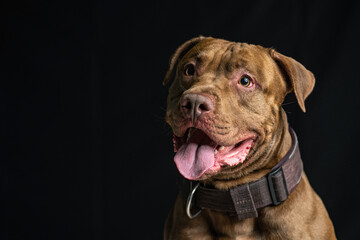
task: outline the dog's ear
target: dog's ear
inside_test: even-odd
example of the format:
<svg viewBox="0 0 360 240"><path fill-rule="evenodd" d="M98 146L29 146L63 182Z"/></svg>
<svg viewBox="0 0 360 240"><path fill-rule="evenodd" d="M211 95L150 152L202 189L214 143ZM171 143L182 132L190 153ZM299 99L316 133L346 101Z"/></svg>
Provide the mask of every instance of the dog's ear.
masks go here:
<svg viewBox="0 0 360 240"><path fill-rule="evenodd" d="M206 38L202 36L198 36L200 37L193 38L180 45L170 59L169 66L169 68L164 78L163 83L164 86L171 80L172 74L178 60L179 59L180 59L193 47L202 40Z"/></svg>
<svg viewBox="0 0 360 240"><path fill-rule="evenodd" d="M273 58L280 68L284 73L287 80L287 87L288 85L287 93L294 91L296 97L299 105L303 112L307 111L305 110L305 100L312 91L314 87L315 83L315 79L313 74L309 71L301 64L292 58L283 55L279 53L272 49L271 48L270 53L271 57Z"/></svg>

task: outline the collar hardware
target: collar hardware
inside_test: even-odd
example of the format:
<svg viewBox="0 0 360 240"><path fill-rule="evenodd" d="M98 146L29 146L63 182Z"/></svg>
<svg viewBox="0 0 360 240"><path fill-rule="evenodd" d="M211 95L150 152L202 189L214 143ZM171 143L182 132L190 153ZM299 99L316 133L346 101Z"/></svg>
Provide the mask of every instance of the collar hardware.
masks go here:
<svg viewBox="0 0 360 240"><path fill-rule="evenodd" d="M267 175L268 185L271 197L274 205L276 206L280 204L287 199L287 198L289 194L284 174L282 167L280 167L272 171ZM273 176L276 176L279 172L282 180L284 192L282 199L279 199L278 196L275 191L273 179Z"/></svg>
<svg viewBox="0 0 360 240"><path fill-rule="evenodd" d="M200 184L199 182L191 182L190 185L190 194L188 196L186 203L186 213L189 218L192 219L196 217L201 213L201 209L194 214L191 213L191 208L193 207L193 203L192 203L194 196L195 193ZM192 187L193 183L196 183L194 187Z"/></svg>

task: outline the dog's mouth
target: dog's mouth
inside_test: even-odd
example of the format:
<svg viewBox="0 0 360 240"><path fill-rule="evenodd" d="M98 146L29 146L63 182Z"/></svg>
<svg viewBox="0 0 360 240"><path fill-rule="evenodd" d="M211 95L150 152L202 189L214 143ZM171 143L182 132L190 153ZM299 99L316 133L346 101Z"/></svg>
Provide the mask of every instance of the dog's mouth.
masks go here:
<svg viewBox="0 0 360 240"><path fill-rule="evenodd" d="M214 141L205 133L201 130L196 128L189 128L183 137L174 136L174 150L176 153L174 160L179 171L185 178L192 180L200 179L205 174L212 174L217 172L222 168L228 166L235 166L244 162L255 140L255 136L241 138L239 142L230 146L226 146L220 145Z"/></svg>

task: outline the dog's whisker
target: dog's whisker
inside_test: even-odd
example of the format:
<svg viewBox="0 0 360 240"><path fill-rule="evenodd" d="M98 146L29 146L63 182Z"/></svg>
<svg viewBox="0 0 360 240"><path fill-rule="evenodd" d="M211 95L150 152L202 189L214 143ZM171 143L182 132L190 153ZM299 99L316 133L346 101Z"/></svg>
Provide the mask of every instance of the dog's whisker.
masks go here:
<svg viewBox="0 0 360 240"><path fill-rule="evenodd" d="M293 102L284 103L280 104L283 106L290 105L296 103L295 101L291 101Z"/></svg>

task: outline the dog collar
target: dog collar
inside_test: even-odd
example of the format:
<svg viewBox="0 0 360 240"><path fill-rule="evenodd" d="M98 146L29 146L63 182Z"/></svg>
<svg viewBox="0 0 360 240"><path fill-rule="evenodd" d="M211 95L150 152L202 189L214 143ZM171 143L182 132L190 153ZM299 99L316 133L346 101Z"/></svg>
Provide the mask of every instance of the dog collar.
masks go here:
<svg viewBox="0 0 360 240"><path fill-rule="evenodd" d="M186 210L187 216L191 219L199 215L202 209L208 209L227 213L230 215L237 216L239 220L249 218L258 217L258 209L272 205L278 205L285 201L290 193L294 190L301 180L303 169L303 165L300 154L297 137L293 129L289 128L292 140L292 144L290 149L285 156L281 159L279 163L275 165L267 175L255 181L237 186L228 190L221 190L204 186L196 181L191 181L184 178L180 179L180 185L183 196L187 196L186 203Z"/></svg>

